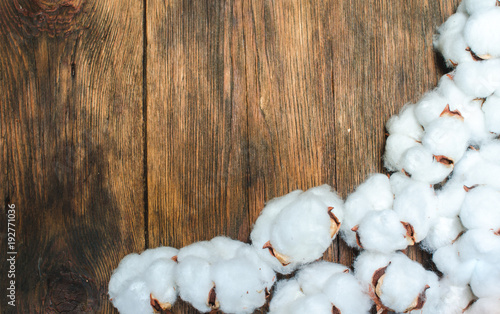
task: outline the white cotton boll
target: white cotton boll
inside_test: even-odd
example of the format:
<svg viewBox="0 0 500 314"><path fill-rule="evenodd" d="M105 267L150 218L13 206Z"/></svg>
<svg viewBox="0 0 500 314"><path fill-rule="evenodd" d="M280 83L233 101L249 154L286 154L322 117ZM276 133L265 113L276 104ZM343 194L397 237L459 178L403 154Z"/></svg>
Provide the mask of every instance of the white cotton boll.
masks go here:
<svg viewBox="0 0 500 314"><path fill-rule="evenodd" d="M390 182L391 188L394 194L396 195L398 194L410 185L413 184L413 180L408 176L404 174L401 172L396 172L398 173L393 173L390 177Z"/></svg>
<svg viewBox="0 0 500 314"><path fill-rule="evenodd" d="M418 145L408 150L403 157L403 167L406 172L411 175L411 179L431 184L439 183L446 179L453 169L453 165L446 165L437 161L431 152L422 145Z"/></svg>
<svg viewBox="0 0 500 314"><path fill-rule="evenodd" d="M469 138L469 134L463 122L459 119L451 117L444 117L437 119L431 123L426 128L426 132L422 140L422 144L435 156L443 156L454 162L458 161L462 157L468 146Z"/></svg>
<svg viewBox="0 0 500 314"><path fill-rule="evenodd" d="M169 247L158 247L160 248L150 249L145 251L141 254L130 254L123 258L118 267L113 273L108 286L110 299L115 307L122 313L155 313L151 305L151 297L153 297L159 302L168 307L174 304L177 296L174 280L176 269L176 264L171 258L177 254L177 249ZM162 276L163 280L155 281L154 278L161 278Z"/></svg>
<svg viewBox="0 0 500 314"><path fill-rule="evenodd" d="M500 88L500 59L492 59L479 62L471 62L459 64L456 69L454 80L457 86L466 94L473 97L482 97L480 98L488 97Z"/></svg>
<svg viewBox="0 0 500 314"><path fill-rule="evenodd" d="M422 136L424 131L422 127L418 122L415 115L415 105L405 105L401 110L399 114L391 117L388 121L386 125L387 130L390 135L395 134L400 134L405 135L414 139L415 140L420 140Z"/></svg>
<svg viewBox="0 0 500 314"><path fill-rule="evenodd" d="M477 185L481 185L486 184L498 189L500 186L500 182L498 179L500 176L500 166L486 160L482 156L479 150L468 150L459 162L455 165L452 180L463 185L468 189Z"/></svg>
<svg viewBox="0 0 500 314"><path fill-rule="evenodd" d="M497 29L500 29L500 7L491 6L486 10L477 11L470 16L464 28L464 37L466 42L474 53L481 58L485 59L493 57L500 57L500 34Z"/></svg>
<svg viewBox="0 0 500 314"><path fill-rule="evenodd" d="M456 243L458 253L461 259L465 261L470 260L474 260L478 261L481 260L493 263L500 263L500 236L496 234L494 230L474 229L468 231L462 235Z"/></svg>
<svg viewBox="0 0 500 314"><path fill-rule="evenodd" d="M481 146L480 154L483 159L494 164L499 165L500 165L500 140L493 140L488 142Z"/></svg>
<svg viewBox="0 0 500 314"><path fill-rule="evenodd" d="M324 294L317 294L305 296L296 300L287 306L285 310L277 313L290 314L301 314L305 313L326 314L332 314L332 305Z"/></svg>
<svg viewBox="0 0 500 314"><path fill-rule="evenodd" d="M416 140L411 137L401 134L391 134L386 140L384 156L383 157L384 163L384 167L390 171L399 171L403 169L403 157L407 150L413 147L420 145Z"/></svg>
<svg viewBox="0 0 500 314"><path fill-rule="evenodd" d="M467 314L499 314L500 312L500 299L497 295L496 297L486 298L481 298L474 302L464 313Z"/></svg>
<svg viewBox="0 0 500 314"><path fill-rule="evenodd" d="M391 184L389 179L386 175L380 174L374 174L356 188L355 192L349 195L345 203L345 213L344 220L341 226L341 233L342 237L350 247L357 247L356 235L352 228L359 224L361 220L369 211L376 210L376 211L391 208L393 203L394 196L392 192Z"/></svg>
<svg viewBox="0 0 500 314"><path fill-rule="evenodd" d="M277 283L275 291L271 300L269 308L271 313L282 313L286 308L289 304L296 300L305 296L297 280L295 279L291 279L287 280L282 280Z"/></svg>
<svg viewBox="0 0 500 314"><path fill-rule="evenodd" d="M387 254L391 253L397 250L404 250L409 244L413 245L413 239L412 234L407 235L407 230L401 222L399 217L394 211L389 209L390 210L376 211L369 212L360 222L357 232L359 241L364 250L375 251Z"/></svg>
<svg viewBox="0 0 500 314"><path fill-rule="evenodd" d="M413 227L414 235L414 239L416 243L425 238L430 228L432 220L437 216L437 197L432 187L427 184L422 182L414 181L414 182L395 196L393 209L398 215L401 221L408 223Z"/></svg>
<svg viewBox="0 0 500 314"><path fill-rule="evenodd" d="M476 296L481 298L492 297L500 297L500 265L496 263L494 264L486 262L479 261L476 266L472 273L470 285L472 291Z"/></svg>
<svg viewBox="0 0 500 314"><path fill-rule="evenodd" d="M493 189L488 186L479 186L472 189L467 193L461 209L460 216L462 223L466 228L471 229L479 228L496 230L500 229L500 191Z"/></svg>
<svg viewBox="0 0 500 314"><path fill-rule="evenodd" d="M463 0L462 5L469 15L471 15L482 10L494 8L497 4L497 0Z"/></svg>
<svg viewBox="0 0 500 314"><path fill-rule="evenodd" d="M459 63L472 61L471 55L465 51L467 45L463 37L463 29L468 18L468 14L464 12L457 12L448 18L438 29L438 34L434 38L434 47L439 51L440 51L446 61L447 66L452 67Z"/></svg>
<svg viewBox="0 0 500 314"><path fill-rule="evenodd" d="M475 260L471 260L463 261L460 257L458 252L456 242L455 244L441 247L434 252L432 259L438 269L444 274L445 274L452 284L457 285L465 285L469 283L472 272L474 269L476 262Z"/></svg>
<svg viewBox="0 0 500 314"><path fill-rule="evenodd" d="M421 243L421 247L425 250L429 252L433 252L439 248L448 245L452 244L454 240L456 240L459 235L465 231L465 229L461 223L460 219L457 216L449 218L450 217L439 217L435 218L433 222L430 230L425 239Z"/></svg>
<svg viewBox="0 0 500 314"><path fill-rule="evenodd" d="M439 216L443 217L452 218L457 218L459 214L464 200L466 195L466 191L463 187L463 183L455 179L453 176L441 189L436 191L438 202L438 212Z"/></svg>
<svg viewBox="0 0 500 314"><path fill-rule="evenodd" d="M273 269L281 273L288 274L301 265L319 259L335 237L343 218L343 202L327 184L304 192L300 191L294 191L290 195L271 202L265 207L256 222L251 234L252 243L261 258L272 265Z"/></svg>
<svg viewBox="0 0 500 314"><path fill-rule="evenodd" d="M325 261L318 261L311 264L305 266L298 272L296 276L297 280L300 285L303 292L307 294L313 294L320 293L323 289L325 283L328 279L334 275L341 273L348 273L349 269L345 266L340 264L333 263Z"/></svg>
<svg viewBox="0 0 500 314"><path fill-rule="evenodd" d="M500 134L500 97L495 94L488 97L482 106L482 110L484 113L485 124L488 131L496 134Z"/></svg>
<svg viewBox="0 0 500 314"><path fill-rule="evenodd" d="M443 277L439 282L441 293L440 292L441 297L436 314L462 314L464 310L475 297L472 293L470 287L467 285L454 285L447 277Z"/></svg>
<svg viewBox="0 0 500 314"><path fill-rule="evenodd" d="M329 278L325 285L323 293L327 296L328 300L342 313L348 314L349 313L369 313L372 306L372 302L368 294L364 293L362 286L353 275L345 273L340 273Z"/></svg>
<svg viewBox="0 0 500 314"><path fill-rule="evenodd" d="M366 293L372 283L372 279L375 272L377 270L388 265L391 259L391 255L368 251L364 250L358 256L354 262L353 266L354 270L355 276L361 283L363 285L363 289Z"/></svg>
<svg viewBox="0 0 500 314"><path fill-rule="evenodd" d="M437 284L437 276L434 274L425 270L420 264L411 260L405 255L401 253L395 253L390 256L391 262L386 269L383 277L381 277L375 289L377 295L385 306L397 312L405 312L414 309L415 301L423 294L423 298L426 303L425 296L432 283L432 289L438 289ZM436 301L434 299L432 303Z"/></svg>
<svg viewBox="0 0 500 314"><path fill-rule="evenodd" d="M418 101L414 110L417 119L420 124L425 128L433 121L439 117L449 102L447 98L442 95L441 93L435 90L428 93L422 98Z"/></svg>
<svg viewBox="0 0 500 314"><path fill-rule="evenodd" d="M194 256L190 256L178 264L178 270L176 280L179 290L180 297L185 301L189 303L200 312L208 312L212 309L208 305L208 297L210 291L214 286L210 272L210 264L205 260Z"/></svg>

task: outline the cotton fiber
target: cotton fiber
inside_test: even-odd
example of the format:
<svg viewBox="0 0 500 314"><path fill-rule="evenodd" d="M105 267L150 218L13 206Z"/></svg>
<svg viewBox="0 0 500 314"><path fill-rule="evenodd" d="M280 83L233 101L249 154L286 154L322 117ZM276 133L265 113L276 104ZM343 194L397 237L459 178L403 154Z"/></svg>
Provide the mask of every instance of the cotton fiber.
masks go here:
<svg viewBox="0 0 500 314"><path fill-rule="evenodd" d="M403 157L403 170L410 175L412 179L426 183L433 184L439 183L446 179L453 170L454 164L444 156L433 155L430 150L421 145L414 146L416 147L408 149Z"/></svg>
<svg viewBox="0 0 500 314"><path fill-rule="evenodd" d="M487 298L481 298L476 301L473 303L471 305L464 313L467 314L486 314L484 313L492 314L496 314L500 313L499 308L500 310L500 299L497 295L497 297Z"/></svg>
<svg viewBox="0 0 500 314"><path fill-rule="evenodd" d="M461 2L463 3L464 8L469 15L471 15L477 12L490 10L490 9L494 8L497 4L497 0L465 0Z"/></svg>
<svg viewBox="0 0 500 314"><path fill-rule="evenodd" d="M482 110L484 114L485 124L486 127L489 132L497 134L500 134L500 97L495 94L493 94L486 99L482 107Z"/></svg>
<svg viewBox="0 0 500 314"><path fill-rule="evenodd" d="M177 293L175 281L176 263L172 258L177 254L177 249L169 247L158 247L160 248L150 249L145 251L141 254L132 253L123 258L117 269L114 270L109 283L109 292L110 299L114 306L122 313L154 313L158 309L168 310L175 302L177 297Z"/></svg>
<svg viewBox="0 0 500 314"><path fill-rule="evenodd" d="M439 248L447 245L451 245L465 230L460 220L457 216L453 217L445 217L439 216L433 220L430 230L425 239L421 243L421 247L425 250L432 253Z"/></svg>
<svg viewBox="0 0 500 314"><path fill-rule="evenodd" d="M471 15L464 27L464 38L471 50L481 59L489 59L495 57L495 58L500 56L500 34L498 31L500 28L500 7L490 6L484 10L478 10Z"/></svg>
<svg viewBox="0 0 500 314"><path fill-rule="evenodd" d="M466 51L467 45L463 36L463 30L469 16L465 13L461 12L457 12L448 18L446 22L438 28L438 34L434 38L434 47L442 53L448 67L453 67L463 62L468 62L472 61L471 55Z"/></svg>
<svg viewBox="0 0 500 314"><path fill-rule="evenodd" d="M460 214L460 218L464 226L469 229L480 229L500 230L500 191L494 189L487 186L478 186L478 187L471 189L466 195Z"/></svg>
<svg viewBox="0 0 500 314"><path fill-rule="evenodd" d="M469 96L482 98L491 96L496 91L500 88L500 59L492 59L479 62L473 62L463 63L457 66L455 75L454 76L454 81L461 90Z"/></svg>
<svg viewBox="0 0 500 314"><path fill-rule="evenodd" d="M336 235L343 220L343 202L327 184L304 192L296 191L287 196L272 201L268 203L255 223L251 236L252 243L261 258L267 262L278 272L286 274L290 273L301 265L311 262L321 257Z"/></svg>

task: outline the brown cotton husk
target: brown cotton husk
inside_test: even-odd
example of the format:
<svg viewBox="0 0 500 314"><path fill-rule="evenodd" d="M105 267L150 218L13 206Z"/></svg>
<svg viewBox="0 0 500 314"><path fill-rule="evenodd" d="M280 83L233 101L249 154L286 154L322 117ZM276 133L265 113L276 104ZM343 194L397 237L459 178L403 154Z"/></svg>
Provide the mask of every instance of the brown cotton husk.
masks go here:
<svg viewBox="0 0 500 314"><path fill-rule="evenodd" d="M332 307L332 314L341 314L341 312L334 304Z"/></svg>
<svg viewBox="0 0 500 314"><path fill-rule="evenodd" d="M208 295L207 304L211 309L212 310L218 310L220 306L219 301L218 301L216 296L215 285L214 285L211 290L210 290Z"/></svg>
<svg viewBox="0 0 500 314"><path fill-rule="evenodd" d="M422 309L425 303L426 299L426 291L431 287L428 285L426 285L424 289L419 295L412 303L404 312L404 313L408 313L414 310L418 310Z"/></svg>
<svg viewBox="0 0 500 314"><path fill-rule="evenodd" d="M352 228L351 227L351 231L355 232L357 246L358 244L359 248L363 249L363 247L361 243L360 237L357 231L358 231L359 227L359 225L357 225Z"/></svg>
<svg viewBox="0 0 500 314"><path fill-rule="evenodd" d="M389 262L388 266L382 267L380 268L375 271L372 277L372 284L371 291L370 295L376 306L377 314L383 314L387 313L392 310L385 306L382 302L380 298L382 294L381 288L385 275L385 273L388 267L391 263Z"/></svg>
<svg viewBox="0 0 500 314"><path fill-rule="evenodd" d="M330 219L331 222L330 227L330 235L332 239L336 234L337 234L340 229L341 222L340 221L332 211L333 209L333 207L328 207L328 212Z"/></svg>
<svg viewBox="0 0 500 314"><path fill-rule="evenodd" d="M271 244L270 241L269 241L264 244L263 249L265 249L267 248L272 256L276 258L283 266L286 266L290 264L289 258L287 256L283 255L275 250Z"/></svg>
<svg viewBox="0 0 500 314"><path fill-rule="evenodd" d="M408 245L414 245L415 243L415 234L413 226L409 223L401 221L401 223L404 227L406 229L406 233L405 238L407 239L408 243Z"/></svg>
<svg viewBox="0 0 500 314"><path fill-rule="evenodd" d="M460 112L459 110L450 110L450 107L448 103L442 112L441 111L440 117L449 117L456 118L462 121L464 120L464 118Z"/></svg>
<svg viewBox="0 0 500 314"><path fill-rule="evenodd" d="M442 164L446 166L453 166L454 162L449 158L445 156L441 155L433 155L434 158L437 162Z"/></svg>
<svg viewBox="0 0 500 314"><path fill-rule="evenodd" d="M169 302L159 302L151 293L150 296L150 303L155 313L160 313L164 314L171 313L170 310L172 306Z"/></svg>

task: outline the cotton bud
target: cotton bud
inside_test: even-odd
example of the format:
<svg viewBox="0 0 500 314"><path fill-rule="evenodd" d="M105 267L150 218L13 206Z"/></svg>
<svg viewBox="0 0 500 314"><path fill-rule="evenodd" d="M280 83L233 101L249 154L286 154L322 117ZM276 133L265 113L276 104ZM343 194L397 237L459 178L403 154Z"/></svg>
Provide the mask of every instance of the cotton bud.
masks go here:
<svg viewBox="0 0 500 314"><path fill-rule="evenodd" d="M500 299L497 295L497 297L485 298L481 298L476 301L473 303L471 305L464 313L467 314L483 314L488 313L495 314L499 313L500 305Z"/></svg>
<svg viewBox="0 0 500 314"><path fill-rule="evenodd" d="M415 114L415 105L405 105L398 115L395 115L390 118L386 125L386 128L389 134L400 134L405 135L412 138L417 141L421 139L424 130L417 120Z"/></svg>
<svg viewBox="0 0 500 314"><path fill-rule="evenodd" d="M464 189L464 185L462 181L457 179L452 175L452 179L447 182L441 189L436 191L437 198L438 202L438 212L439 216L443 217L452 218L458 218L462 205L466 195L466 190Z"/></svg>
<svg viewBox="0 0 500 314"><path fill-rule="evenodd" d="M500 59L492 59L479 62L475 62L463 63L457 66L455 75L454 76L454 81L461 90L469 96L483 98L488 97L500 88Z"/></svg>
<svg viewBox="0 0 500 314"><path fill-rule="evenodd" d="M497 0L463 0L462 3L466 11L469 15L471 15L477 12L485 10L488 10L495 7L497 4Z"/></svg>
<svg viewBox="0 0 500 314"><path fill-rule="evenodd" d="M411 260L402 253L395 253L388 256L382 256L363 252L358 258L355 263L356 276L367 286L376 305L378 311L382 311L386 310L400 312L408 312L421 310L425 312L436 307L439 300L439 289L437 277L434 273L427 271L419 264ZM387 264L380 264L384 259L388 259Z"/></svg>
<svg viewBox="0 0 500 314"><path fill-rule="evenodd" d="M294 277L293 279L283 280L278 281L276 285L275 291L271 300L269 308L270 308L270 313L274 313L276 314L280 313L284 313L285 309L292 303L296 300L305 296L304 292L302 290L300 285Z"/></svg>
<svg viewBox="0 0 500 314"><path fill-rule="evenodd" d="M453 174L453 180L462 184L466 191L479 185L489 185L493 188L500 189L500 182L498 179L500 176L500 165L496 164L485 158L483 158L482 147L481 151L473 150L467 151L463 158L456 164Z"/></svg>
<svg viewBox="0 0 500 314"><path fill-rule="evenodd" d="M469 284L471 276L477 262L476 260L472 260L468 259L466 260L462 259L458 250L457 241L451 245L444 246L436 250L433 255L432 259L438 269L447 277L451 284L459 286Z"/></svg>
<svg viewBox="0 0 500 314"><path fill-rule="evenodd" d="M160 248L150 249L145 251L141 254L130 254L123 258L118 267L113 273L109 282L109 292L110 300L120 313L153 313L165 310L169 310L175 302L177 297L177 293L175 281L175 275L177 264L172 258L177 254L177 249L168 247L158 247Z"/></svg>
<svg viewBox="0 0 500 314"><path fill-rule="evenodd" d="M464 226L469 229L475 229L480 228L485 229L496 230L500 230L500 191L493 189L488 186L479 186L469 190L466 195L460 214L460 218Z"/></svg>
<svg viewBox="0 0 500 314"><path fill-rule="evenodd" d="M500 56L500 34L498 31L500 28L500 7L497 7L489 5L487 10L479 10L470 16L464 28L464 37L472 52L480 59L488 59Z"/></svg>
<svg viewBox="0 0 500 314"><path fill-rule="evenodd" d="M446 179L453 169L454 164L444 156L440 155L434 155L426 148L422 145L418 145L409 149L408 149L403 157L403 170L410 175L413 180L419 181L431 184L439 183Z"/></svg>
<svg viewBox="0 0 500 314"><path fill-rule="evenodd" d="M321 257L339 230L343 217L343 202L328 184L305 191L295 191L284 197L276 199L268 203L255 223L251 236L252 243L261 258L272 266L275 271L286 274L290 273L301 265L311 262Z"/></svg>
<svg viewBox="0 0 500 314"><path fill-rule="evenodd" d="M475 300L475 296L473 295L469 286L467 285L453 285L448 278L444 277L439 282L440 292L441 298L437 309L436 314L462 314L469 305Z"/></svg>
<svg viewBox="0 0 500 314"><path fill-rule="evenodd" d="M467 45L463 36L463 29L468 18L468 14L461 12L457 12L448 18L445 23L438 28L438 34L434 38L434 47L442 53L448 67L453 67L463 62L468 62L472 61L471 55L466 51Z"/></svg>
<svg viewBox="0 0 500 314"><path fill-rule="evenodd" d="M219 309L227 313L250 313L265 303L266 295L274 283L275 275L271 268L261 261L250 245L223 237L217 237L209 241L205 241L192 244L179 250L177 257L178 265L177 281L181 298L190 303L198 310L202 312L208 312Z"/></svg>
<svg viewBox="0 0 500 314"><path fill-rule="evenodd" d="M433 220L431 228L425 239L421 243L421 247L425 250L429 252L433 252L439 248L448 245L452 244L465 230L460 220L457 216L453 217L443 217L439 216Z"/></svg>
<svg viewBox="0 0 500 314"><path fill-rule="evenodd" d="M402 170L404 166L403 161L403 157L406 152L411 148L420 145L418 141L411 137L401 134L391 134L386 141L384 157L384 167L390 171L398 171Z"/></svg>
<svg viewBox="0 0 500 314"><path fill-rule="evenodd" d="M483 261L479 261L476 266L471 276L470 286L474 295L481 298L492 297L500 297L500 265L497 263L492 263Z"/></svg>
<svg viewBox="0 0 500 314"><path fill-rule="evenodd" d="M500 235L495 230L473 229L463 234L456 243L458 253L461 259L465 261L470 260L480 260L493 263L500 263Z"/></svg>
<svg viewBox="0 0 500 314"><path fill-rule="evenodd" d="M341 273L330 277L323 288L323 292L327 297L329 301L333 304L332 312L341 314L356 313L360 314L369 312L373 304L368 294L364 292L362 287L358 280L352 275L348 273Z"/></svg>
<svg viewBox="0 0 500 314"><path fill-rule="evenodd" d="M496 134L500 134L500 97L495 94L488 97L484 103L482 107L482 111L484 112L485 125L488 131Z"/></svg>
<svg viewBox="0 0 500 314"><path fill-rule="evenodd" d="M297 299L283 308L280 308L270 312L272 314L296 314L309 313L328 314L332 314L332 305L331 303L324 294L317 294L313 295L307 295Z"/></svg>
<svg viewBox="0 0 500 314"><path fill-rule="evenodd" d="M402 172L397 172L390 175L390 185L392 190L395 195L400 193L415 182L406 174Z"/></svg>
<svg viewBox="0 0 500 314"><path fill-rule="evenodd" d="M378 211L392 208L394 196L391 189L391 185L388 177L382 174L374 174L361 184L357 188L347 199L345 205L345 215L343 223L341 226L341 233L342 237L350 247L358 247L356 239L356 233L351 229L353 228L360 223L360 222L367 213L371 211Z"/></svg>
<svg viewBox="0 0 500 314"><path fill-rule="evenodd" d="M413 183L399 193L395 195L394 206L393 205L394 210L398 215L401 221L410 225L413 230L413 237L416 244L426 237L431 225L432 221L437 214L437 198L433 189L426 183L414 181Z"/></svg>
<svg viewBox="0 0 500 314"><path fill-rule="evenodd" d="M418 101L414 110L417 120L424 128L437 118L439 118L445 109L446 105L450 104L448 100L445 95L444 97L437 89L426 94L423 98Z"/></svg>
<svg viewBox="0 0 500 314"><path fill-rule="evenodd" d="M500 167L500 140L493 140L483 144L481 147L480 153L481 157L482 158L487 162L491 163L493 165L499 165Z"/></svg>
<svg viewBox="0 0 500 314"><path fill-rule="evenodd" d="M461 158L467 149L469 140L469 134L463 123L460 119L452 117L443 117L434 121L427 126L425 135L423 137L422 142L423 146L431 152L435 160L446 165L453 164Z"/></svg>
<svg viewBox="0 0 500 314"><path fill-rule="evenodd" d="M307 294L312 294L321 293L325 284L329 278L337 274L344 273L349 273L349 268L345 266L340 264L323 261L319 261L306 265L302 268L301 268L296 277L297 281L301 287L301 291Z"/></svg>
<svg viewBox="0 0 500 314"><path fill-rule="evenodd" d="M413 228L410 224L401 221L398 215L394 211L389 209L390 210L374 211L370 212L362 219L360 223L355 229L357 234L358 244L361 248L372 251L375 251L388 254L398 250L403 250L409 245L413 245L415 242Z"/></svg>

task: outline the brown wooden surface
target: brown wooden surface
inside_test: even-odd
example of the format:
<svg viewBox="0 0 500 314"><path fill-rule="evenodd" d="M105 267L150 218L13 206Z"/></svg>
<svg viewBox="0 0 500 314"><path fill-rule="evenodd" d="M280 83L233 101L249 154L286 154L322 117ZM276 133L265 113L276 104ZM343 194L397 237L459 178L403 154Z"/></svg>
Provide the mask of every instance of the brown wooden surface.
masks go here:
<svg viewBox="0 0 500 314"><path fill-rule="evenodd" d="M298 188L305 189L324 183L332 184L344 198L372 172L381 171L385 121L407 102L414 102L435 85L442 72L439 59L432 49L432 37L436 27L457 8L458 0L281 1L81 0L0 0L0 197L2 201L0 289L6 292L6 203L17 205L17 313L80 311L109 313L115 311L105 295L111 271L126 254L161 245L180 247L221 234L247 241L252 225L266 201ZM334 241L325 258L350 265L355 255L339 240ZM177 304L174 313L195 313L187 304ZM408 254L423 262L427 257L413 248ZM5 296L0 301L1 311L9 310Z"/></svg>

